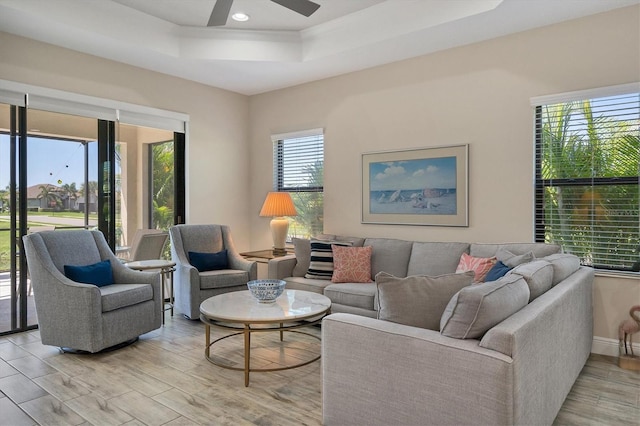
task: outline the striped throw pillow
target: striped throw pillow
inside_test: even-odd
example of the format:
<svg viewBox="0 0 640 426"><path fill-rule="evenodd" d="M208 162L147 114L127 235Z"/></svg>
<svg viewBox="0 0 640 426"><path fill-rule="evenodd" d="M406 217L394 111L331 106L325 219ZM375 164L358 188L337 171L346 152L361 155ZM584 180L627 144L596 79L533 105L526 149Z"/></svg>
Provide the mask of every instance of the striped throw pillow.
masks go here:
<svg viewBox="0 0 640 426"><path fill-rule="evenodd" d="M327 241L315 240L311 239L310 244L311 250L309 267L305 276L305 278L321 279L326 280L331 280L334 270L332 244L342 246L348 247L352 246L352 243L348 242Z"/></svg>

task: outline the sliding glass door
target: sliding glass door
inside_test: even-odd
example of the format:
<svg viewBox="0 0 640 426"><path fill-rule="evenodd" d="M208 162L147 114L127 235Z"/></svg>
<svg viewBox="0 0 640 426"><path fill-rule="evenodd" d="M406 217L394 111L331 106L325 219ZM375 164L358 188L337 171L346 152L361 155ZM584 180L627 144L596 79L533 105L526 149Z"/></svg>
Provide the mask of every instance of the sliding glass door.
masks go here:
<svg viewBox="0 0 640 426"><path fill-rule="evenodd" d="M26 330L38 326L33 295L21 246L21 237L29 233L63 229L98 229L103 232L114 251L130 242L136 229L151 228L166 229L175 222L174 217L184 217L184 192L166 191L159 186L153 169L160 168L166 185L173 185L173 181L184 182L184 176L175 177L175 146L181 151L179 158L184 159L184 135L170 131L120 123L116 121L36 109L18 105L0 104L0 334ZM149 159L148 154L153 147L162 145L162 155ZM164 215L170 220L157 220ZM184 171L183 165L177 169Z"/></svg>
<svg viewBox="0 0 640 426"><path fill-rule="evenodd" d="M94 193L97 165L97 147L95 119L36 110L3 104L0 108L0 218L0 333L23 330L36 327L37 321L34 299L22 250L21 237L29 233L58 229L84 229L95 227L97 223L96 197Z"/></svg>

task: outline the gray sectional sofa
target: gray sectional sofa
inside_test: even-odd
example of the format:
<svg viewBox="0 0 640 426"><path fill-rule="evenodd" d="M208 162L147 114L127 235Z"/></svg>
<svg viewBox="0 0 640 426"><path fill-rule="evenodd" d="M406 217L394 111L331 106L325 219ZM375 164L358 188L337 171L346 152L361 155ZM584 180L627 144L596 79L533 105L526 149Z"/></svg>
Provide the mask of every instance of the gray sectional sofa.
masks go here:
<svg viewBox="0 0 640 426"><path fill-rule="evenodd" d="M396 277L431 276L454 273L463 252L478 257L500 257L507 253L523 258L534 258L517 266L497 281L463 288L448 304L441 320L441 330L423 328L377 319L382 302L375 283L338 283L304 277L308 263L306 244L299 241L294 255L269 261L269 277L286 280L287 288L321 292L332 300L332 312L322 323L323 421L326 425L527 424L551 424L590 354L593 335L592 302L593 269L579 266L576 256L560 253L560 246L534 243L491 244L436 242L417 242L380 238L357 238L324 235L326 239L350 242L353 246L372 246L371 266L372 278L381 271ZM510 304L512 310L503 319L483 321ZM465 316L472 315L471 324L464 325Z"/></svg>

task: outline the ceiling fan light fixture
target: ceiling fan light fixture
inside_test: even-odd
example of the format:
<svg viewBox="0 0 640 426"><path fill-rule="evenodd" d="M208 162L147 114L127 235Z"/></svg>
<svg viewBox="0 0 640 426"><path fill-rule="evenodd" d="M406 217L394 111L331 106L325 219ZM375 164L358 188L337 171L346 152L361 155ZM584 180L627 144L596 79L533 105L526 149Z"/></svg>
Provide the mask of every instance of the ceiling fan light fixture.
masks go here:
<svg viewBox="0 0 640 426"><path fill-rule="evenodd" d="M250 18L250 16L242 12L237 12L231 15L232 19L239 22L245 22L249 20Z"/></svg>
<svg viewBox="0 0 640 426"><path fill-rule="evenodd" d="M307 17L311 16L320 6L320 5L310 0L271 0L271 2L278 4L292 11ZM206 26L224 26L226 23L230 13L234 0L216 0L215 4L208 22ZM241 12L237 12L232 15L232 19L242 22L249 20L249 15Z"/></svg>

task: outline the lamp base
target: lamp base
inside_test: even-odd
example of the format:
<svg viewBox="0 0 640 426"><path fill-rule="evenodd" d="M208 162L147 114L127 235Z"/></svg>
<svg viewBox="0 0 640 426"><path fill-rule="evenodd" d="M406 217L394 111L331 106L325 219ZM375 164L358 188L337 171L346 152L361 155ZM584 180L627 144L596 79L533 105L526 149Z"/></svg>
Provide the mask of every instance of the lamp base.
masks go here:
<svg viewBox="0 0 640 426"><path fill-rule="evenodd" d="M288 219L281 217L275 217L270 221L270 225L273 241L273 246L274 254L276 254L276 251L282 251L286 252L285 245L288 231L289 223Z"/></svg>

